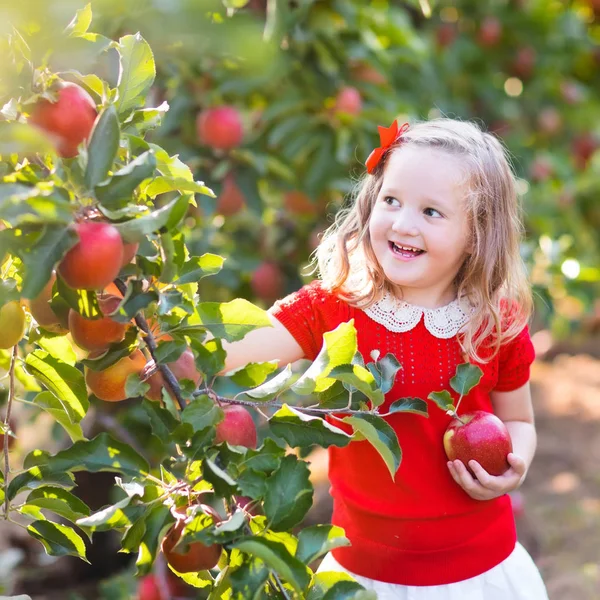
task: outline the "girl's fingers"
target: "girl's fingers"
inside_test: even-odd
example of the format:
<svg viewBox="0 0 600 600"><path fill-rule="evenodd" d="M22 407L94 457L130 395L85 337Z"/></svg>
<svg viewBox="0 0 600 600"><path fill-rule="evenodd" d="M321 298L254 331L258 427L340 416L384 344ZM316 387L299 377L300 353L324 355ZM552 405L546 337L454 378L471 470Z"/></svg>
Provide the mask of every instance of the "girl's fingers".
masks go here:
<svg viewBox="0 0 600 600"><path fill-rule="evenodd" d="M524 460L519 456L513 453L509 453L507 457L507 461L518 475L521 476L525 474L526 470L526 464Z"/></svg>

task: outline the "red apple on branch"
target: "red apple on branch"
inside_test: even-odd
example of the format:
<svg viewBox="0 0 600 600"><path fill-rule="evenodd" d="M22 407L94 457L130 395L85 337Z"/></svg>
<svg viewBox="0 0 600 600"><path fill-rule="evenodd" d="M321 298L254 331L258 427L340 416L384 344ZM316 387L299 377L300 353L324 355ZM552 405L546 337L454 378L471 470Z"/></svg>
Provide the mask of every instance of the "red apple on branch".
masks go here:
<svg viewBox="0 0 600 600"><path fill-rule="evenodd" d="M227 150L239 146L242 142L244 135L243 125L239 112L235 107L229 106L217 106L217 107L206 109L198 114L196 122L196 126L198 137L201 143L216 149Z"/></svg>
<svg viewBox="0 0 600 600"><path fill-rule="evenodd" d="M73 83L65 82L58 91L56 103L45 99L39 100L33 107L29 122L43 131L50 136L60 156L64 158L72 158L78 154L78 145L89 137L97 115L96 104L89 94L81 87Z"/></svg>
<svg viewBox="0 0 600 600"><path fill-rule="evenodd" d="M512 444L509 432L504 423L492 413L481 411L475 411L454 418L445 431L443 438L444 449L449 460L461 460L470 472L469 461L475 459L490 475L500 476L510 468L506 455L512 452Z"/></svg>
<svg viewBox="0 0 600 600"><path fill-rule="evenodd" d="M222 546L218 544L206 545L198 541L195 541L188 544L182 543L179 547L177 545L185 528L186 522L185 509L177 509L178 517L176 522L168 531L161 544L161 549L167 561L174 569L180 573L197 572L203 570L214 568L218 562L221 555Z"/></svg>
<svg viewBox="0 0 600 600"><path fill-rule="evenodd" d="M117 276L123 263L124 245L118 230L109 223L94 221L87 221L75 224L75 230L79 237L79 241L68 251L59 264L58 269L59 274L67 285L74 289L96 290L106 288Z"/></svg>
<svg viewBox="0 0 600 600"><path fill-rule="evenodd" d="M233 445L244 446L250 448L256 448L257 444L257 433L255 424L249 412L242 405L230 405L223 408L225 419L216 426L216 430L215 445L225 441Z"/></svg>

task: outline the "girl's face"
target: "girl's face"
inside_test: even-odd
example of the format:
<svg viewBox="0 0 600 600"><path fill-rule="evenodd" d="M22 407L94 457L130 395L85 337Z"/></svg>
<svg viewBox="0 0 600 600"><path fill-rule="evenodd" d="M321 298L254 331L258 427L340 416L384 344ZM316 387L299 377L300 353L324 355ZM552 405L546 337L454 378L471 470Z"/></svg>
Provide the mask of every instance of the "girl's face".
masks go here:
<svg viewBox="0 0 600 600"><path fill-rule="evenodd" d="M376 257L388 280L394 285L397 296L410 303L426 307L442 306L456 297L453 282L467 255L469 236L468 221L464 203L467 191L463 172L457 159L441 150L411 146L405 146L393 151L385 168L381 190L374 204L369 224L370 241Z"/></svg>

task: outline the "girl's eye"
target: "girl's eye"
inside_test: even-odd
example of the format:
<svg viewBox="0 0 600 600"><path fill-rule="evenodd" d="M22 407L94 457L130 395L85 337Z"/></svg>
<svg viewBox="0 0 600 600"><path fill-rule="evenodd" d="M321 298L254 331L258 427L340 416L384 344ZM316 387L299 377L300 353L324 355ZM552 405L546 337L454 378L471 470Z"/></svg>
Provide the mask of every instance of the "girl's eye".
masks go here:
<svg viewBox="0 0 600 600"><path fill-rule="evenodd" d="M443 217L443 216L440 212L435 209L431 208L426 208L423 213L427 216L435 217L436 218Z"/></svg>
<svg viewBox="0 0 600 600"><path fill-rule="evenodd" d="M393 197L388 196L384 197L384 202L389 205L391 205L395 202L399 202Z"/></svg>

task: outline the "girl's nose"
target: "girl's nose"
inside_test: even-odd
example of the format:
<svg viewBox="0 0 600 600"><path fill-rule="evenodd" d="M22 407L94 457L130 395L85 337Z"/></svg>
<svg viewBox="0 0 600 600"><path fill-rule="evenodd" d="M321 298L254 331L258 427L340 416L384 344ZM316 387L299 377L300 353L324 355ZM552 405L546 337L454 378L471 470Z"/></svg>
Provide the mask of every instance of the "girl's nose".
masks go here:
<svg viewBox="0 0 600 600"><path fill-rule="evenodd" d="M399 234L410 236L415 236L419 235L419 231L417 223L417 217L411 213L411 211L405 209L399 212L394 220L392 227L393 231Z"/></svg>

